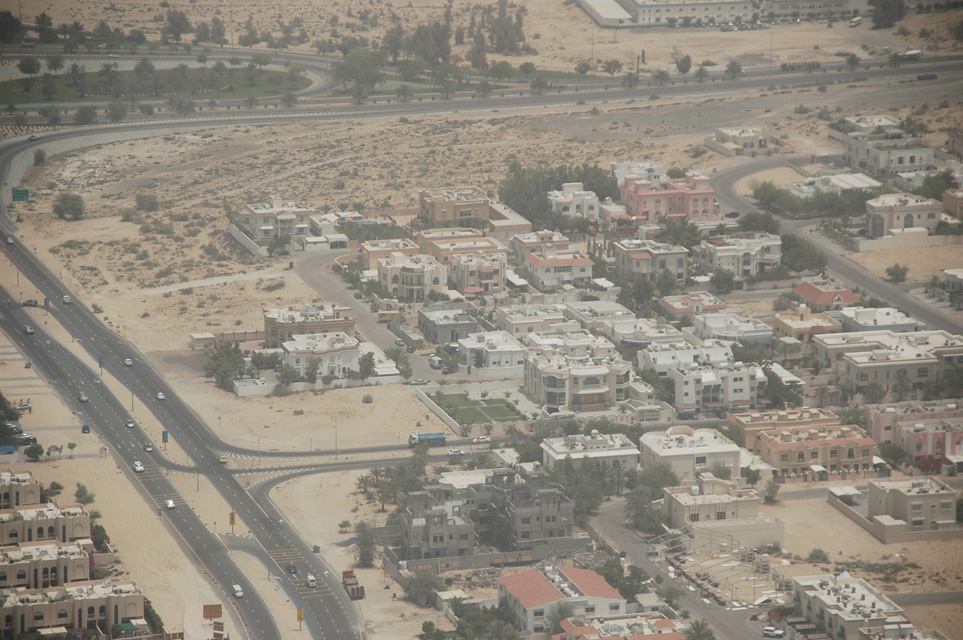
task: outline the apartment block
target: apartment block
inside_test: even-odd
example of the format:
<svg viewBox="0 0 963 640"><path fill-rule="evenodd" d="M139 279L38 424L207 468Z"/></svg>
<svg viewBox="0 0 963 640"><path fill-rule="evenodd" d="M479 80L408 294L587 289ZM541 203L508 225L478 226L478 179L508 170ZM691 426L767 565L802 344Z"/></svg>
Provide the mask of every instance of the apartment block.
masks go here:
<svg viewBox="0 0 963 640"><path fill-rule="evenodd" d="M697 314L726 310L727 306L725 302L713 295L705 291L695 291L661 298L660 303L661 309L674 318L678 319L684 317L692 318Z"/></svg>
<svg viewBox="0 0 963 640"><path fill-rule="evenodd" d="M880 384L885 392L884 401L891 401L901 394L908 395L911 391L920 389L929 381L937 380L951 367L959 366L963 361L963 337L943 331L923 331L907 333L897 333L890 331L871 331L835 335L817 336L812 343L819 362L826 367L835 367L836 373L858 393L863 393L870 385Z"/></svg>
<svg viewBox="0 0 963 640"><path fill-rule="evenodd" d="M504 245L492 238L480 236L457 235L452 237L436 237L425 241L425 253L441 263L450 267L456 256L464 254L487 253L503 253L507 255L508 251Z"/></svg>
<svg viewBox="0 0 963 640"><path fill-rule="evenodd" d="M90 539L90 516L82 505L73 505L59 506L53 503L20 506L0 511L0 539L11 544L54 540L62 542Z"/></svg>
<svg viewBox="0 0 963 640"><path fill-rule="evenodd" d="M479 331L478 311L473 305L466 303L452 303L420 308L418 312L418 327L427 342L437 344L443 344L455 342Z"/></svg>
<svg viewBox="0 0 963 640"><path fill-rule="evenodd" d="M909 136L900 129L888 129L880 133L853 132L848 135L847 158L853 170L862 171L873 177L882 179L894 177L897 173L926 170L934 165L935 149L927 146L920 137Z"/></svg>
<svg viewBox="0 0 963 640"><path fill-rule="evenodd" d="M469 516L468 506L463 496L458 496L446 486L427 486L422 490L408 493L407 505L401 519L402 555L403 559L417 559L466 555L473 553L476 544L475 527Z"/></svg>
<svg viewBox="0 0 963 640"><path fill-rule="evenodd" d="M475 239L484 237L483 231L477 229L461 227L447 227L445 228L434 228L421 230L414 233L413 240L418 246L422 253L429 254L429 244L437 241L441 241L465 239Z"/></svg>
<svg viewBox="0 0 963 640"><path fill-rule="evenodd" d="M839 316L841 316L844 330L850 332L869 331L881 329L890 330L896 333L914 332L917 328L917 321L900 310L892 307L848 307L838 311Z"/></svg>
<svg viewBox="0 0 963 640"><path fill-rule="evenodd" d="M659 163L647 161L626 161L621 160L610 162L610 168L612 177L620 187L624 181L626 177L637 177L642 178L656 184L661 184L665 179L665 169L663 165Z"/></svg>
<svg viewBox="0 0 963 640"><path fill-rule="evenodd" d="M794 338L805 344L809 343L812 337L827 334L840 333L843 325L836 319L825 313L813 313L807 304L800 304L793 313L778 314L765 320L771 327L775 338L789 337Z"/></svg>
<svg viewBox="0 0 963 640"><path fill-rule="evenodd" d="M809 178L796 181L790 181L783 184L782 188L795 196L805 199L811 198L820 193L852 193L880 188L882 183L874 179L859 173L847 173Z"/></svg>
<svg viewBox="0 0 963 640"><path fill-rule="evenodd" d="M115 625L144 619L144 597L133 581L104 580L74 583L46 589L33 589L19 588L4 590L0 598L0 630L6 637L19 637L23 634L57 635L63 629L79 632L96 629L102 634L108 634Z"/></svg>
<svg viewBox="0 0 963 640"><path fill-rule="evenodd" d="M496 309L495 320L496 327L513 335L519 336L534 332L550 332L560 329L578 328L578 322L566 318L562 304L546 304L544 305L528 305L500 306Z"/></svg>
<svg viewBox="0 0 963 640"><path fill-rule="evenodd" d="M677 281L684 282L688 274L688 250L681 246L656 242L652 240L626 239L612 244L616 272L622 277L635 282L644 280L655 282L663 271L668 271L674 275Z"/></svg>
<svg viewBox="0 0 963 640"><path fill-rule="evenodd" d="M332 375L339 377L346 375L350 371L358 371L360 367L359 362L361 356L359 340L342 332L335 332L324 334L298 334L282 344L284 363L294 368L302 375L306 375L312 365L316 363L318 376Z"/></svg>
<svg viewBox="0 0 963 640"><path fill-rule="evenodd" d="M658 223L664 218L686 218L693 222L714 222L722 220L722 215L715 201L714 191L711 187L709 178L697 172L688 172L683 180L668 179L661 185L642 177L626 177L621 185L621 200L626 209L626 213L638 221Z"/></svg>
<svg viewBox="0 0 963 640"><path fill-rule="evenodd" d="M490 202L489 217L485 230L488 236L506 244L514 235L530 233L532 229L531 222L504 204L496 202Z"/></svg>
<svg viewBox="0 0 963 640"><path fill-rule="evenodd" d="M728 418L744 448L755 455L761 454L761 434L767 432L778 432L785 428L806 428L817 430L826 426L839 426L839 419L837 415L829 410L817 408L806 408L804 409L762 412L749 412L728 414Z"/></svg>
<svg viewBox="0 0 963 640"><path fill-rule="evenodd" d="M748 232L744 233L716 236L711 236L693 248L695 263L710 270L725 269L740 277L746 277L760 274L781 264L781 238L777 235L764 232Z"/></svg>
<svg viewBox="0 0 963 640"><path fill-rule="evenodd" d="M458 349L462 364L459 368L461 372L478 376L504 378L523 377L526 348L507 331L490 331L471 334L465 338L458 340Z"/></svg>
<svg viewBox="0 0 963 640"><path fill-rule="evenodd" d="M453 256L449 269L450 277L457 290L467 296L481 296L499 293L505 290L507 267L506 252L475 252L473 253L458 253Z"/></svg>
<svg viewBox="0 0 963 640"><path fill-rule="evenodd" d="M758 443L761 450L760 457L774 469L774 475L795 477L804 474L812 474L821 479L827 479L826 473L867 471L873 468L873 460L876 450L876 442L861 429L853 425L822 425L818 426L804 425L800 426L784 426L780 429L763 431L758 434Z"/></svg>
<svg viewBox="0 0 963 640"><path fill-rule="evenodd" d="M318 334L333 332L342 332L353 335L355 328L355 318L348 307L333 303L329 304L311 304L300 307L291 306L284 309L264 309L265 348L280 348L282 343L293 339L295 335Z"/></svg>
<svg viewBox="0 0 963 640"><path fill-rule="evenodd" d="M564 408L575 412L586 411L602 411L614 407L618 402L628 400L630 396L629 388L633 378L632 364L615 355L594 358L583 351L573 351L567 354L557 353L540 353L531 351L526 355L524 382L524 390L533 401L551 412Z"/></svg>
<svg viewBox="0 0 963 640"><path fill-rule="evenodd" d="M655 344L674 343L684 340L682 332L673 326L669 324L643 318L617 318L603 321L603 332L607 338L617 345L625 344L633 347L642 348Z"/></svg>
<svg viewBox="0 0 963 640"><path fill-rule="evenodd" d="M520 338L524 345L532 351L546 355L555 354L569 354L576 353L587 354L594 358L600 358L619 355L613 343L604 337L595 335L586 330L577 327L571 331L566 330L532 333L526 334Z"/></svg>
<svg viewBox="0 0 963 640"><path fill-rule="evenodd" d="M933 233L941 219L943 205L940 201L907 193L881 195L866 202L866 225L869 238L878 238L888 234L891 229L900 229L917 227L926 228L929 233Z"/></svg>
<svg viewBox="0 0 963 640"><path fill-rule="evenodd" d="M554 231L543 230L541 231L515 235L510 242L513 263L520 265L525 264L526 258L530 253L539 253L545 248L554 248L560 250L566 250L570 248L570 241L563 235Z"/></svg>
<svg viewBox="0 0 963 640"><path fill-rule="evenodd" d="M9 509L25 505L40 504L42 486L31 473L17 473L11 470L0 473L0 509Z"/></svg>
<svg viewBox="0 0 963 640"><path fill-rule="evenodd" d="M62 543L56 540L17 544L0 547L0 589L22 588L29 589L46 589L68 583L88 580L90 576L90 559L83 545L77 542Z"/></svg>
<svg viewBox="0 0 963 640"><path fill-rule="evenodd" d="M759 318L744 318L737 311L731 310L717 312L698 314L693 317L693 331L698 338L705 339L714 339L739 342L748 345L766 345L770 343L773 337L773 329Z"/></svg>
<svg viewBox="0 0 963 640"><path fill-rule="evenodd" d="M794 577L792 581L794 613L807 619L813 627L811 633L823 632L833 640L851 640L861 638L860 629L866 627L882 626L886 624L898 624L904 620L902 608L862 578L855 578L845 571L836 576L830 574Z"/></svg>
<svg viewBox="0 0 963 640"><path fill-rule="evenodd" d="M543 453L542 467L549 469L562 460L570 460L576 467L586 460L593 460L606 467L612 467L623 471L638 468L640 459L640 452L636 444L623 434L601 434L594 429L589 435L577 434L554 438L545 438L540 445Z"/></svg>
<svg viewBox="0 0 963 640"><path fill-rule="evenodd" d="M411 256L400 253L395 253L378 261L378 278L381 285L401 302L422 302L430 292L443 293L447 291L448 269L431 256L420 254Z"/></svg>
<svg viewBox="0 0 963 640"><path fill-rule="evenodd" d="M489 218L489 199L483 190L474 186L458 186L423 190L419 191L419 219L432 228L457 227L485 229Z"/></svg>
<svg viewBox="0 0 963 640"><path fill-rule="evenodd" d="M565 285L571 285L577 287L586 287L592 279L593 267L593 261L582 251L574 249L558 249L554 247L543 247L541 251L529 253L525 259L525 265L531 273L534 279L533 283L539 291L546 292L555 291Z"/></svg>
<svg viewBox="0 0 963 640"><path fill-rule="evenodd" d="M564 312L567 318L577 321L584 329L595 332L601 332L605 321L629 318L634 319L636 315L619 303L608 301L583 301L564 304Z"/></svg>
<svg viewBox="0 0 963 640"><path fill-rule="evenodd" d="M301 204L291 202L285 203L277 196L272 195L269 202L257 204L247 204L238 213L238 224L246 228L252 237L256 240L268 240L281 237L285 235L293 237L306 235L311 225L310 217L320 213L317 209Z"/></svg>
<svg viewBox="0 0 963 640"><path fill-rule="evenodd" d="M549 191L547 195L552 207L553 213L565 217L574 217L594 218L598 217L599 199L594 192L584 190L584 183L564 183L561 190Z"/></svg>
<svg viewBox="0 0 963 640"><path fill-rule="evenodd" d="M679 410L713 411L719 413L740 408L751 408L757 406L759 400L763 395L767 381L766 374L760 366L750 363L735 362L708 366L691 365L683 369L677 368L669 370L668 377L675 390L675 406Z"/></svg>
<svg viewBox="0 0 963 640"><path fill-rule="evenodd" d="M594 571L567 567L546 567L542 569L531 569L498 579L498 598L506 600L515 617L515 623L523 634L542 633L552 630L549 619L555 606L561 603L568 605L574 614L594 619L625 615L626 599L600 575Z"/></svg>
<svg viewBox="0 0 963 640"><path fill-rule="evenodd" d="M733 355L730 346L717 341L709 340L693 343L683 340L675 343L666 343L652 344L645 348L638 351L637 356L640 368L655 371L661 376L666 376L671 369L684 368L694 365L705 366L715 366L733 361Z"/></svg>
<svg viewBox="0 0 963 640"><path fill-rule="evenodd" d="M685 425L676 425L664 431L654 431L643 434L640 439L641 463L644 470L656 464L664 463L668 465L683 484L690 484L699 478L702 473L711 472L711 468L717 464L731 469L733 477L739 477L741 448L718 431L705 428L693 429Z"/></svg>
<svg viewBox="0 0 963 640"><path fill-rule="evenodd" d="M390 239L374 240L360 243L360 255L362 262L363 268L367 270L373 270L377 269L379 260L390 257L393 253L399 253L408 256L414 256L421 252L418 246L412 241L406 238L400 238L396 239Z"/></svg>
<svg viewBox="0 0 963 640"><path fill-rule="evenodd" d="M920 462L930 459L947 462L963 470L963 403L959 400L920 401L866 406L866 429L870 436L878 442L892 443L900 447L910 459Z"/></svg>

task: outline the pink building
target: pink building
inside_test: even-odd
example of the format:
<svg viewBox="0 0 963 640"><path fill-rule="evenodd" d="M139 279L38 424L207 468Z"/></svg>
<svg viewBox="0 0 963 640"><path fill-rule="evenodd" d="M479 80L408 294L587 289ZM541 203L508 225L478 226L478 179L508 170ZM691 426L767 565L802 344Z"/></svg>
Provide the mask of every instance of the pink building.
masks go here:
<svg viewBox="0 0 963 640"><path fill-rule="evenodd" d="M897 445L914 461L921 461L930 458L949 461L955 464L963 464L963 410L959 399L919 402L914 401L891 404L871 405L866 408L867 433L879 443L888 442Z"/></svg>
<svg viewBox="0 0 963 640"><path fill-rule="evenodd" d="M687 218L693 222L717 222L722 220L722 214L715 201L709 178L697 172L689 172L683 181L668 179L663 187L643 177L635 176L627 176L621 186L621 199L627 214L639 221L659 223L662 217L677 218Z"/></svg>

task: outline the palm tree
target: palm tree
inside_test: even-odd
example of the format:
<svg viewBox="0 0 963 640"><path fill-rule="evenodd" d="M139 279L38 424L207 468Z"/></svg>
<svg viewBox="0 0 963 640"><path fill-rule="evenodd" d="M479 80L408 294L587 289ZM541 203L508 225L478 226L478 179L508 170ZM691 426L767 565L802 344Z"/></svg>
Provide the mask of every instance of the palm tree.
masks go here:
<svg viewBox="0 0 963 640"><path fill-rule="evenodd" d="M705 81L709 76L709 72L704 66L700 66L696 72L695 72L694 76L697 81L701 83Z"/></svg>
<svg viewBox="0 0 963 640"><path fill-rule="evenodd" d="M715 635L705 619L693 621L688 629L685 633L686 640L715 640Z"/></svg>
<svg viewBox="0 0 963 640"><path fill-rule="evenodd" d="M907 375L904 371L900 371L897 375L891 390L897 395L897 401L900 402L903 400L904 394L910 391L912 387Z"/></svg>
<svg viewBox="0 0 963 640"><path fill-rule="evenodd" d="M410 87L407 83L402 83L395 92L397 96L401 101L405 103L409 100L412 95L412 91Z"/></svg>
<svg viewBox="0 0 963 640"><path fill-rule="evenodd" d="M816 390L816 399L817 403L820 408L824 407L827 399L830 393L829 388L825 385L820 385Z"/></svg>
<svg viewBox="0 0 963 640"><path fill-rule="evenodd" d="M662 86L666 84L670 81L670 76L669 72L663 69L659 69L658 71L653 72L652 77L653 82L658 86Z"/></svg>
<svg viewBox="0 0 963 640"><path fill-rule="evenodd" d="M728 64L726 68L725 75L729 77L732 80L734 80L744 72L740 63L732 59Z"/></svg>

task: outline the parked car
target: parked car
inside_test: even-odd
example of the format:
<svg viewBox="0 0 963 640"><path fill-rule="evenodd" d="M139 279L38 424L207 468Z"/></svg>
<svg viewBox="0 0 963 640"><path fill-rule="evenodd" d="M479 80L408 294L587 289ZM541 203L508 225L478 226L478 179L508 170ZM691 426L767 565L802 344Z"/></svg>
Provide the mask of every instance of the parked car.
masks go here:
<svg viewBox="0 0 963 640"><path fill-rule="evenodd" d="M16 409L22 412L24 411L28 411L28 412L32 411L32 404L30 403L21 403L16 406Z"/></svg>
<svg viewBox="0 0 963 640"><path fill-rule="evenodd" d="M363 294L360 292L355 292L353 295L354 299L360 300L363 298Z"/></svg>
<svg viewBox="0 0 963 640"><path fill-rule="evenodd" d="M28 138L28 140L32 141L39 140L40 136L37 134L31 134Z"/></svg>
<svg viewBox="0 0 963 640"><path fill-rule="evenodd" d="M782 630L772 626L768 626L763 629L762 633L763 637L780 638L785 637L785 632Z"/></svg>
<svg viewBox="0 0 963 640"><path fill-rule="evenodd" d="M89 397L87 396L85 392L80 392L78 396L78 400L81 402L87 402L89 401Z"/></svg>
<svg viewBox="0 0 963 640"><path fill-rule="evenodd" d="M414 379L409 382L410 385L419 386L428 384L428 380L419 378L420 379Z"/></svg>
<svg viewBox="0 0 963 640"><path fill-rule="evenodd" d="M133 464L133 470L136 472L144 472L145 468L143 464L139 461L135 461Z"/></svg>
<svg viewBox="0 0 963 640"><path fill-rule="evenodd" d="M396 338L395 343L396 346L403 346L405 345L405 341L401 338Z"/></svg>
<svg viewBox="0 0 963 640"><path fill-rule="evenodd" d="M22 302L22 306L25 307L38 307L39 305L38 301L34 299L27 299Z"/></svg>
<svg viewBox="0 0 963 640"><path fill-rule="evenodd" d="M17 436L19 445L32 445L37 443L37 439L35 436L28 434L22 433Z"/></svg>
<svg viewBox="0 0 963 640"><path fill-rule="evenodd" d="M82 433L87 434L89 434L91 431L90 426L85 424L83 425L82 426Z"/></svg>
<svg viewBox="0 0 963 640"><path fill-rule="evenodd" d="M488 436L478 436L480 437L473 438L472 442L475 444L491 443L491 438Z"/></svg>

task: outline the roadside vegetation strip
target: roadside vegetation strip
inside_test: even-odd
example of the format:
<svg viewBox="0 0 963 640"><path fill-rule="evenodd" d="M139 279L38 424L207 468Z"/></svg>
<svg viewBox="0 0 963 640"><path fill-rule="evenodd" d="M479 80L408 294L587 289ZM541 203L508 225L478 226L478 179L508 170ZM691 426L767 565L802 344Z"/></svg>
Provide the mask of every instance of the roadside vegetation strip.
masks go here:
<svg viewBox="0 0 963 640"><path fill-rule="evenodd" d="M235 70L233 82L223 77L214 84L203 84L202 75L214 73L211 69L188 69L185 78L172 86L169 78L175 69L157 70L155 74L162 86L156 91L137 89L131 93L129 87L137 80L135 71L117 71L110 75L112 83L117 82L117 91L104 87L104 76L101 71L82 73L84 80L72 79L67 75L60 75L49 81L52 85L51 90L42 93L40 77L28 83L29 89L24 90L23 78L0 82L0 105L15 105L31 103L66 103L85 102L100 103L114 100L155 102L168 100L173 97L197 100L233 100L280 95L287 92L298 92L311 86L311 80L301 74L293 80L288 72L261 69L255 76L253 85L243 70ZM86 87L85 91L78 90L80 86Z"/></svg>

